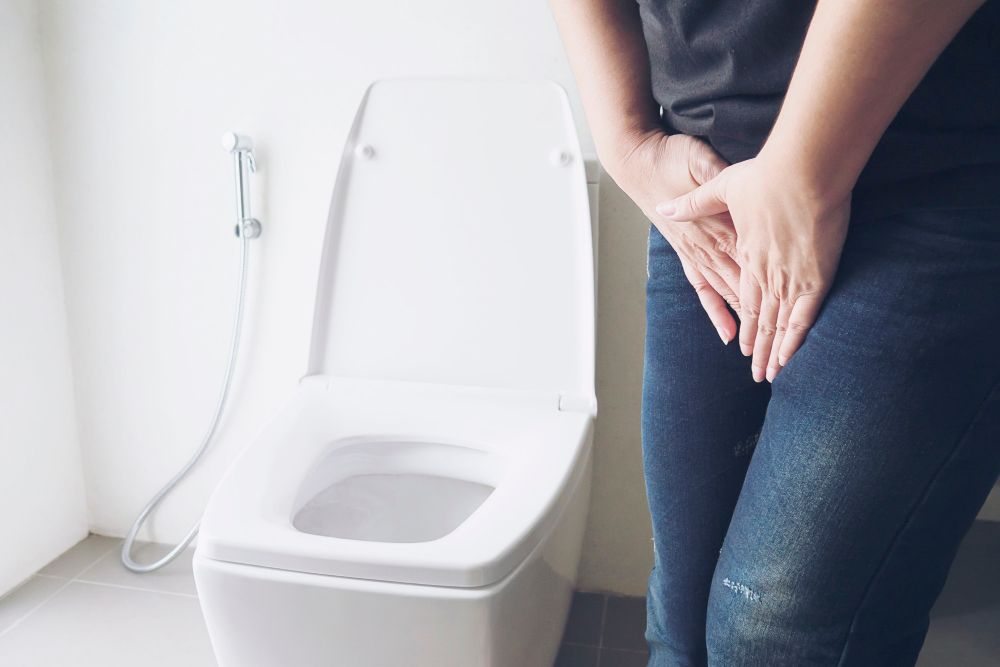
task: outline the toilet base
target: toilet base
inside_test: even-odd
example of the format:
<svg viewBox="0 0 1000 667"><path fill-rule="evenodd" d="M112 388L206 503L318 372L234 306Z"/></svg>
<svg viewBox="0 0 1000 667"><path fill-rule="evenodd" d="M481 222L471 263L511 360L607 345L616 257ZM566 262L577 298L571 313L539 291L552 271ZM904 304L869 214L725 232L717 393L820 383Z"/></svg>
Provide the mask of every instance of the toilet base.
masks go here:
<svg viewBox="0 0 1000 667"><path fill-rule="evenodd" d="M494 584L476 589L394 583L296 572L210 560L197 552L194 559L194 574L209 633L220 667L274 667L281 664L302 667L552 667L557 652L575 582L590 489L590 462L555 528L511 574Z"/></svg>

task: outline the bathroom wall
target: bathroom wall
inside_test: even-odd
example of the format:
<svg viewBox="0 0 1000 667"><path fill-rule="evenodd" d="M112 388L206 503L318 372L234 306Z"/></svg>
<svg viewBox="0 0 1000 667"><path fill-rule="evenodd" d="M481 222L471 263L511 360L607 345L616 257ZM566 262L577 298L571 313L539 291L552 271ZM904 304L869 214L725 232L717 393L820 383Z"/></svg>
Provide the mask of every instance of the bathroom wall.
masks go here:
<svg viewBox="0 0 1000 667"><path fill-rule="evenodd" d="M238 245L233 234L232 164L217 142L231 128L253 136L261 169L254 181L254 211L264 224L264 235L254 243L245 336L229 410L210 455L157 514L145 536L166 541L178 539L197 518L216 481L243 446L291 396L305 368L321 241L341 147L364 89L374 78L409 75L460 75L551 78L570 91L585 152L594 152L562 46L545 1L386 0L380 3L295 1L42 0L44 49L60 235L91 530L122 536L140 507L193 453L211 414L223 370L235 297ZM581 587L641 595L653 560L641 470L638 419L643 333L642 292L647 224L607 177L602 184L597 384L599 403L594 494L581 571Z"/></svg>
<svg viewBox="0 0 1000 667"><path fill-rule="evenodd" d="M42 66L36 4L29 0L0 0L0 181L0 201L4 210L0 220L0 536L0 596L85 536L87 532L83 477L76 431L70 359L53 200L53 188L42 81Z"/></svg>

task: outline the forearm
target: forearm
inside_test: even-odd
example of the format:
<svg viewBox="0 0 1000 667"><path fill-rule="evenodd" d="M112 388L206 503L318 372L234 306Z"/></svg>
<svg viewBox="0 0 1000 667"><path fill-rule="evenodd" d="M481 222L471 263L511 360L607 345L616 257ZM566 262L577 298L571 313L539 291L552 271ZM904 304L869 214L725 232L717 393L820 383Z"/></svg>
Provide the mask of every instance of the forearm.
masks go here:
<svg viewBox="0 0 1000 667"><path fill-rule="evenodd" d="M648 54L643 36L638 6L635 0L550 0L550 5L559 28L580 93L597 150L605 167L612 175L634 147L638 137L659 127L658 106L652 95Z"/></svg>
<svg viewBox="0 0 1000 667"><path fill-rule="evenodd" d="M888 125L941 52L984 0L820 0L808 31L805 42L778 119L761 155L783 165L787 174L810 187L822 198L846 197Z"/></svg>

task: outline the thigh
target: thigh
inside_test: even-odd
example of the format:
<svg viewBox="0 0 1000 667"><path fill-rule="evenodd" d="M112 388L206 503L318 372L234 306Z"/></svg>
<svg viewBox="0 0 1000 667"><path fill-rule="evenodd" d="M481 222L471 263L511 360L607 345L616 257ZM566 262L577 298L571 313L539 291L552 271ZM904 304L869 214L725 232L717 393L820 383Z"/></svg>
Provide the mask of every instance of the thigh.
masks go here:
<svg viewBox="0 0 1000 667"><path fill-rule="evenodd" d="M714 576L709 607L708 639L710 664L724 666L913 666L928 625L927 614L941 589L958 546L1000 471L1000 358L996 341L1000 322L1000 211L915 212L850 229L835 285L805 345L775 379L765 422Z"/></svg>
<svg viewBox="0 0 1000 667"><path fill-rule="evenodd" d="M683 273L679 259L655 227L650 232L646 351L643 388L642 428L644 468L655 539L656 560L648 591L648 639L651 650L650 666L705 665L705 619L712 574L763 420L771 388L753 383L748 359L742 356L736 342L724 346Z"/></svg>

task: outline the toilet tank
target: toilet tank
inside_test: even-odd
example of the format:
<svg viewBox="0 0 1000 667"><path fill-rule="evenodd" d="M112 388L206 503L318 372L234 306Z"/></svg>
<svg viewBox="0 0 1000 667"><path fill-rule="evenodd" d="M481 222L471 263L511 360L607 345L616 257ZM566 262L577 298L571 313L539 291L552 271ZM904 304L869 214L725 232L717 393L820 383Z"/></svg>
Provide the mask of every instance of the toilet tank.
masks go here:
<svg viewBox="0 0 1000 667"><path fill-rule="evenodd" d="M559 85L546 81L390 80L375 82L366 93L346 143L334 191L323 251L308 374L525 390L562 396L563 404L594 410L594 285L593 246L586 174L567 95Z"/></svg>

